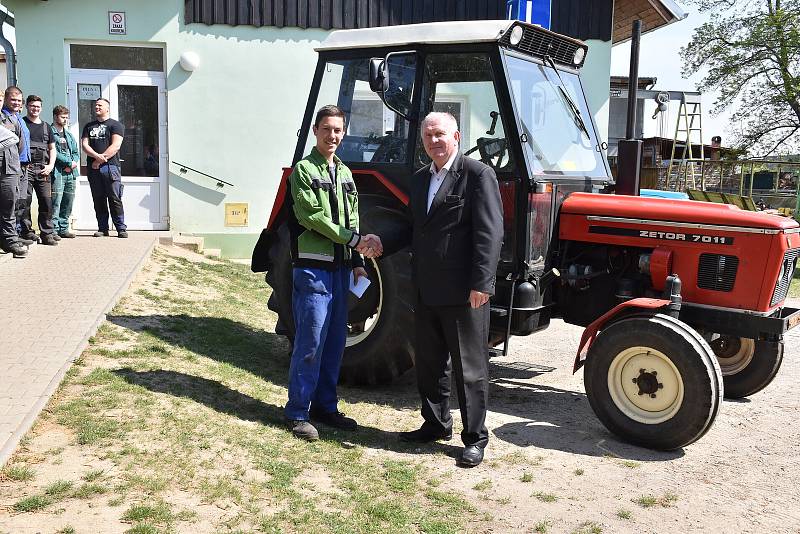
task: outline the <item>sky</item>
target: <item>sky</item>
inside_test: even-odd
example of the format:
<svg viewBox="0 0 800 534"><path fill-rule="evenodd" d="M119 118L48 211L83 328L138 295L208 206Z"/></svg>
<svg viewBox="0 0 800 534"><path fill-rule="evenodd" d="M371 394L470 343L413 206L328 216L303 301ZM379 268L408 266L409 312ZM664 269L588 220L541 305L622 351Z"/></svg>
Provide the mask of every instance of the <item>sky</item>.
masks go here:
<svg viewBox="0 0 800 534"><path fill-rule="evenodd" d="M694 29L706 21L710 15L698 12L695 6L682 5L689 14L687 18L642 36L640 51L639 75L643 77L657 77L657 82L653 89L676 91L694 91L702 76L698 73L686 78L682 77L683 71L679 50L690 41ZM712 136L721 135L723 147L731 136L726 132L731 108L717 117L710 115L716 94L704 92L702 96L702 126L703 142L709 144ZM612 47L611 75L627 76L629 72L630 41ZM650 119L656 109L654 103L646 103L644 122L644 137L659 136L659 119ZM678 102L670 102L670 117L664 121L664 137L674 138L677 116Z"/></svg>

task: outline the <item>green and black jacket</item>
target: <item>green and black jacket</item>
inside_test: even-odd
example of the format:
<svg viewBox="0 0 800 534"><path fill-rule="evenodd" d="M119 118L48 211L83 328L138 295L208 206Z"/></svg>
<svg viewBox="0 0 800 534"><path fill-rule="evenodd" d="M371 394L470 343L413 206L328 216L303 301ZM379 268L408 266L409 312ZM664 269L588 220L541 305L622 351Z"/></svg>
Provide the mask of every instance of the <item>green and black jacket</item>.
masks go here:
<svg viewBox="0 0 800 534"><path fill-rule="evenodd" d="M297 163L288 179L290 209L289 214L289 227L291 239L291 254L294 267L306 267L332 270L344 267L354 268L364 265L363 258L354 250L361 238L359 232L358 196L350 170L335 156L336 175L335 184L330 175L327 161L314 146L309 155Z"/></svg>

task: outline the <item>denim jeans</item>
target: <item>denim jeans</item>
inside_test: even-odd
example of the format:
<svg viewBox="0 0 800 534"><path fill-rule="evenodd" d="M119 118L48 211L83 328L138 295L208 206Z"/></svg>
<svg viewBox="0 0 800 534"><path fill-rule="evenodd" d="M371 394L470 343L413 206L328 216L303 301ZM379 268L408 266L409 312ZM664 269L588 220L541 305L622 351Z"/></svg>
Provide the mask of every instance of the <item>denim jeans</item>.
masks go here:
<svg viewBox="0 0 800 534"><path fill-rule="evenodd" d="M289 372L288 402L284 410L287 420L309 420L309 409L325 413L337 412L337 396L336 389L347 333L347 304L350 268L343 268L332 271L309 268L294 268L293 273L293 309L295 325L295 337Z"/></svg>
<svg viewBox="0 0 800 534"><path fill-rule="evenodd" d="M75 179L71 174L67 175L57 174L53 173L52 196L53 226L56 233L62 234L69 231L69 219L71 215L73 207L75 192Z"/></svg>

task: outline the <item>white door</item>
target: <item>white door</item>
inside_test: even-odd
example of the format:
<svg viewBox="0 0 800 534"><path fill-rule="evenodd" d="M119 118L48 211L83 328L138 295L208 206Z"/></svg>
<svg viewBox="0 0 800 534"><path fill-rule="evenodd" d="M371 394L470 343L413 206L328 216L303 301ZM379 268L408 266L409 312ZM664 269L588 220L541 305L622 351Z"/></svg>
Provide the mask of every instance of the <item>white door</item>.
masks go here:
<svg viewBox="0 0 800 534"><path fill-rule="evenodd" d="M139 73L128 71L106 71L73 69L70 73L68 84L71 130L80 144L80 135L85 124L94 120L94 102L99 96L110 100L110 117L122 123L125 131L122 147L119 153L124 190L122 199L125 213L125 221L129 230L166 230L169 226L167 188L166 112L165 81L162 73ZM86 156L81 154L81 176L77 185L74 213L74 228L81 230L97 229L97 224L86 173Z"/></svg>

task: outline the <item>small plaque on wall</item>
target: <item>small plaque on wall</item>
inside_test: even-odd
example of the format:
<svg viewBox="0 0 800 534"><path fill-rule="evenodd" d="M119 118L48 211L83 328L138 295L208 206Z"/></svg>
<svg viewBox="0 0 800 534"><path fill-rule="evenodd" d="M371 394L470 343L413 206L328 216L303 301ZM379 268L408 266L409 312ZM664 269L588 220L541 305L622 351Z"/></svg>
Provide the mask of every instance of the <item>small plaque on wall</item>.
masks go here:
<svg viewBox="0 0 800 534"><path fill-rule="evenodd" d="M225 227L244 227L248 226L248 203L225 203Z"/></svg>

